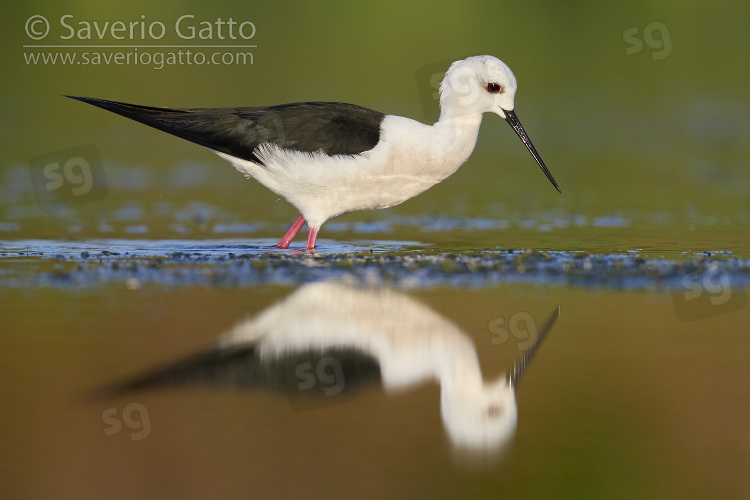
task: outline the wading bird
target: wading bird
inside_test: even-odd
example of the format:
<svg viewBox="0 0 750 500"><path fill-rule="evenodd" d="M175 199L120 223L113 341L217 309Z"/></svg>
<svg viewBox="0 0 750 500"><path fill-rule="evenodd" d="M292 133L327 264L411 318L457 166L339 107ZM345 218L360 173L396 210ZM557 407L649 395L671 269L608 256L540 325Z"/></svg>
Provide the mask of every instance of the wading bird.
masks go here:
<svg viewBox="0 0 750 500"><path fill-rule="evenodd" d="M352 104L329 102L307 102L258 107L173 109L144 106L91 98L67 96L102 108L211 149L248 177L252 177L288 201L299 210L300 215L276 247L287 248L304 224L308 223L307 251L314 251L318 232L323 223L332 218L351 211L386 208L399 204L421 193L450 176L469 158L475 146L483 113L492 112L506 120L521 139L554 187L560 189L531 142L514 111L514 101L517 85L515 77L506 64L493 56L474 56L451 64L440 87L440 118L434 125L427 125L411 119L383 113Z"/></svg>

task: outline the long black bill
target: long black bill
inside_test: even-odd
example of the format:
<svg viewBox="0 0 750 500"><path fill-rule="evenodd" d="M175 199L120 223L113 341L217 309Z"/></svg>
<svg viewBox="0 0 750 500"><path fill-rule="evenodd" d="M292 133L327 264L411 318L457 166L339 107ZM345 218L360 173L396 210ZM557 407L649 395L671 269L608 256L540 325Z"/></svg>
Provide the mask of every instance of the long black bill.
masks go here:
<svg viewBox="0 0 750 500"><path fill-rule="evenodd" d="M526 371L532 359L539 349L551 330L560 313L560 305L553 312L540 332L538 333L538 337L535 343L530 349L526 350L521 358L514 365L509 377L511 385L515 388L519 383L522 377Z"/></svg>
<svg viewBox="0 0 750 500"><path fill-rule="evenodd" d="M506 120L526 146L544 173L560 194L561 192L559 187L537 152L516 115L513 110L503 110L506 116Z"/></svg>

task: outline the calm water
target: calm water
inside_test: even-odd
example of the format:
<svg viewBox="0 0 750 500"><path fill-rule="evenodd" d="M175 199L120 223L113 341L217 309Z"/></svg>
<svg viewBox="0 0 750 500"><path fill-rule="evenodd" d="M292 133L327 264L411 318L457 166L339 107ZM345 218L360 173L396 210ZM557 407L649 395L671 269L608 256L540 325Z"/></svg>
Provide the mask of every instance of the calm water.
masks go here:
<svg viewBox="0 0 750 500"><path fill-rule="evenodd" d="M215 270L243 246L137 241L75 245L36 241L23 244L46 252L43 257L2 250L2 315L3 425L14 459L4 466L14 480L4 486L10 496L103 496L130 497L149 496L309 496L420 497L512 496L609 496L742 496L748 492L743 477L750 438L745 422L750 406L745 389L750 380L745 365L750 315L744 286L722 289L744 273L727 273L729 282L705 268L695 288L665 289L656 278L634 287L528 284L500 278L492 285L433 286L429 281L394 279L389 286L352 272L330 282L340 264L332 255L313 258L300 255L276 262L267 254L265 272L278 277L281 269L319 267L326 272L304 276L304 284L288 285L295 272L251 285L174 281L180 273ZM506 386L507 374L544 337L514 394ZM157 255L164 259L155 275L117 273L112 264L147 266ZM433 274L487 274L487 270L442 267L424 267ZM71 267L76 279L40 279ZM377 244L383 258L406 258ZM361 248L340 247L343 255L361 256ZM183 255L163 256L170 249Z"/></svg>

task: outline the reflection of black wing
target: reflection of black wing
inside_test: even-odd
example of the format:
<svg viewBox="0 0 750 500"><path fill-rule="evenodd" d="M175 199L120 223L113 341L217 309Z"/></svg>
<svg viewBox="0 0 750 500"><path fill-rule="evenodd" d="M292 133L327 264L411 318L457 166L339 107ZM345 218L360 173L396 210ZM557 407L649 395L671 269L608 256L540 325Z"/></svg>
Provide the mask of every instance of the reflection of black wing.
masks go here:
<svg viewBox="0 0 750 500"><path fill-rule="evenodd" d="M263 107L170 109L137 105L92 98L67 96L96 106L214 150L245 160L261 163L254 151L260 144L271 143L283 148L306 152L322 151L329 155L355 155L376 147L380 137L380 126L385 114L352 104L321 102L295 103Z"/></svg>
<svg viewBox="0 0 750 500"><path fill-rule="evenodd" d="M97 392L102 395L113 396L131 392L165 387L186 386L205 386L228 387L245 390L253 389L316 394L328 394L334 386L338 392L345 392L362 386L380 382L380 367L375 358L360 351L343 348L286 353L278 357L260 356L255 345L246 345L241 347L212 350L147 373L126 381L106 387Z"/></svg>

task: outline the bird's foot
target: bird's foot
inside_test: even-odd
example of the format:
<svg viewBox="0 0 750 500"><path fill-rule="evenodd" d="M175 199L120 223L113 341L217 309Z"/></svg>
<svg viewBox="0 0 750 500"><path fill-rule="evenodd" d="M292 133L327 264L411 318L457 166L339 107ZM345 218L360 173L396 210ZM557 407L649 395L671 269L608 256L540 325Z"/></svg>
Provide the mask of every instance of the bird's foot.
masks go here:
<svg viewBox="0 0 750 500"><path fill-rule="evenodd" d="M309 230L307 244L306 248L308 253L316 253L315 246L316 248L316 241L319 228L311 227Z"/></svg>
<svg viewBox="0 0 750 500"><path fill-rule="evenodd" d="M294 238L295 238L299 231L306 222L303 216L299 215L297 219L284 236L281 240L275 247L279 249L287 249Z"/></svg>

